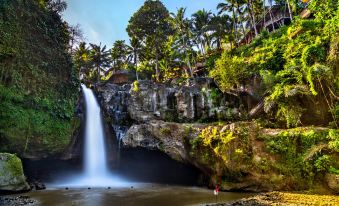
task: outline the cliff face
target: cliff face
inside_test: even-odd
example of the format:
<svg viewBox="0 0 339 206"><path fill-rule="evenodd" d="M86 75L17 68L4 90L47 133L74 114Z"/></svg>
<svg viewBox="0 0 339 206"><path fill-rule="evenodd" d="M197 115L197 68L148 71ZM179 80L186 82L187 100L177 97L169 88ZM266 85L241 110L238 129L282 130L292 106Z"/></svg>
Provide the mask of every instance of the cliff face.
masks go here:
<svg viewBox="0 0 339 206"><path fill-rule="evenodd" d="M332 150L329 145L334 144L337 131L316 127L289 129L265 129L256 122L247 122L233 121L236 123L196 123L200 121L234 118L233 120L240 118L246 114L241 98L230 95L219 94L213 97L214 90L208 80L202 80L186 86L177 86L152 83L148 81L142 81L129 85L120 86L112 84L101 85L97 88L104 109L107 114L106 118L111 124L116 136L123 147L130 148L142 147L151 150L158 150L165 153L175 160L193 165L201 170L206 176L207 184L211 186L218 184L226 190L264 191L277 190L292 190L307 189L320 186L324 186L323 182L330 182L333 189L333 174L331 181L327 180L330 175L326 175L326 180L323 173L329 170L326 159L339 159L338 153Z"/></svg>
<svg viewBox="0 0 339 206"><path fill-rule="evenodd" d="M158 84L147 80L136 82L131 85L125 85L121 86L113 84L106 84L98 87L98 91L102 98L104 107L107 112L114 121L119 121L128 118L136 122L146 122L152 120L160 120L176 122L182 122L207 121L210 119L218 119L222 120L238 118L245 114L245 109L240 99L234 95L221 93L214 85L211 79L200 78L190 82L183 86L164 84Z"/></svg>
<svg viewBox="0 0 339 206"><path fill-rule="evenodd" d="M338 192L337 183L338 175L328 173L324 175L326 164L320 163L325 157L334 160L339 158L338 153L330 151L331 141L328 140L329 130L325 128L313 127L284 130L278 129L263 129L253 122L238 122L221 126L209 124L188 124L172 123L155 120L145 124L133 125L128 131L122 141L124 147L141 147L149 149L162 151L175 160L191 164L200 169L206 176L207 184L211 186L219 184L223 190L238 190L256 192L278 190L303 190L313 188L330 188L332 192Z"/></svg>
<svg viewBox="0 0 339 206"><path fill-rule="evenodd" d="M0 5L0 151L14 153L26 158L39 158L59 154L67 147L74 132L79 127L79 121L74 117L75 107L79 92L79 84L76 72L72 65L71 57L68 52L69 36L66 23L62 21L60 15L50 10L43 5L43 1L29 0L1 0Z"/></svg>

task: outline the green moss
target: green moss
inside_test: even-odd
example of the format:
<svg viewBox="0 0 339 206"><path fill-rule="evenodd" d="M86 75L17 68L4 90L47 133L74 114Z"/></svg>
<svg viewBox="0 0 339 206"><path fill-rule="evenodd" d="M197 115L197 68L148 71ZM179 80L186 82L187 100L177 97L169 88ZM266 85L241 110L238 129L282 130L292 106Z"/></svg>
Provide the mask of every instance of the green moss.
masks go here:
<svg viewBox="0 0 339 206"><path fill-rule="evenodd" d="M162 112L164 115L164 120L167 122L177 122L179 121L178 117L177 110L166 110Z"/></svg>
<svg viewBox="0 0 339 206"><path fill-rule="evenodd" d="M136 94L137 93L140 91L139 86L139 82L138 81L134 81L133 84L133 90Z"/></svg>
<svg viewBox="0 0 339 206"><path fill-rule="evenodd" d="M285 130L274 136L270 135L261 138L266 142L268 152L279 156L279 161L272 165L272 169L283 175L288 175L297 187L309 186L313 184L317 176L322 176L332 167L333 168L339 164L335 160L339 155L334 151L327 147L330 130L325 129L297 128L295 129Z"/></svg>
<svg viewBox="0 0 339 206"><path fill-rule="evenodd" d="M2 172L3 172L0 176L6 176L10 175L14 177L21 177L23 174L23 170L21 161L16 155L12 154L4 153L0 153L1 156L6 158L6 162L2 163L4 167L2 168Z"/></svg>
<svg viewBox="0 0 339 206"><path fill-rule="evenodd" d="M170 136L171 134L171 129L169 128L160 128L160 133L163 135Z"/></svg>
<svg viewBox="0 0 339 206"><path fill-rule="evenodd" d="M163 142L162 141L159 145L159 150L163 152L165 152L165 146Z"/></svg>
<svg viewBox="0 0 339 206"><path fill-rule="evenodd" d="M69 35L66 25L58 14L47 9L35 0L5 0L0 2L0 126L0 151L23 154L40 152L44 155L62 151L69 142L74 131L78 125L74 116L75 108L79 93L79 81L77 77L77 73L72 65L71 57L68 52Z"/></svg>

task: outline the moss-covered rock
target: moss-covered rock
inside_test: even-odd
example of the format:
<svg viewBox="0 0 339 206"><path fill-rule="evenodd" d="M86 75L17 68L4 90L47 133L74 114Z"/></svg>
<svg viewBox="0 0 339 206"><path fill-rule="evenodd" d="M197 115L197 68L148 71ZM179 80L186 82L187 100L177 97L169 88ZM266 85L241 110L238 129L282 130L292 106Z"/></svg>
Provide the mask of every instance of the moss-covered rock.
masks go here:
<svg viewBox="0 0 339 206"><path fill-rule="evenodd" d="M29 190L30 188L28 184L24 175L21 160L15 155L7 153L0 153L0 191L9 191L13 192Z"/></svg>
<svg viewBox="0 0 339 206"><path fill-rule="evenodd" d="M337 173L339 156L336 145L338 131L320 127L305 127L290 129L265 129L255 122L237 122L230 124L183 124L158 121L152 121L148 123L132 126L123 140L124 146L133 147L142 147L150 149L157 149L167 154L174 159L192 164L201 170L208 178L210 186L218 184L225 190L261 191L284 190L291 190L324 189L328 188L325 179L325 173ZM332 178L331 185L332 191L336 188L334 179Z"/></svg>
<svg viewBox="0 0 339 206"><path fill-rule="evenodd" d="M339 194L339 175L335 174L333 174L327 173L325 177L328 185L330 189L331 188L336 194Z"/></svg>

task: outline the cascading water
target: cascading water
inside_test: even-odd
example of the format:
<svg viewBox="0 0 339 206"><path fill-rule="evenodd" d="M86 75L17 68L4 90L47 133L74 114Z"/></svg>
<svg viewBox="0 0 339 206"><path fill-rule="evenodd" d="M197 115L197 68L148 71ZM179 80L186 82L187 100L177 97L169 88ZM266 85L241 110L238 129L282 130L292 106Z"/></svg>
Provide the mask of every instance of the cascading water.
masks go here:
<svg viewBox="0 0 339 206"><path fill-rule="evenodd" d="M64 180L65 184L59 184L55 186L85 187L104 187L108 186L112 187L117 186L124 186L128 183L121 180L121 179L114 175L109 171L108 166L107 155L105 149L105 139L102 120L101 119L101 112L100 107L98 103L92 90L88 88L84 85L82 85L82 90L84 95L86 106L85 138L84 157L84 170L82 174L78 174L75 176Z"/></svg>
<svg viewBox="0 0 339 206"><path fill-rule="evenodd" d="M86 107L86 116L85 139L84 160L85 170L85 174L88 179L95 179L99 177L106 177L109 173L107 166L106 152L105 150L103 126L102 124L100 107L94 95L92 90L87 88L85 85L82 85L83 92L85 97Z"/></svg>

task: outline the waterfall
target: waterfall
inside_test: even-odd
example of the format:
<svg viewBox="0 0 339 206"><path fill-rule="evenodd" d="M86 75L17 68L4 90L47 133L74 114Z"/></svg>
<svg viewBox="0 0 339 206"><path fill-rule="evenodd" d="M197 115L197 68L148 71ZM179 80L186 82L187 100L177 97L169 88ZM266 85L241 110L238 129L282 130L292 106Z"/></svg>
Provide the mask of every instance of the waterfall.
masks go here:
<svg viewBox="0 0 339 206"><path fill-rule="evenodd" d="M105 139L100 107L98 103L92 90L88 88L84 85L82 85L82 90L84 95L86 107L85 137L84 158L84 171L80 174L76 174L66 178L62 181L53 186L60 187L105 187L109 186L111 187L124 186L128 183L110 172L108 168L108 163L106 151L105 146Z"/></svg>
<svg viewBox="0 0 339 206"><path fill-rule="evenodd" d="M84 95L86 104L86 115L85 144L84 155L85 175L90 179L107 176L109 173L107 166L107 161L106 156L104 135L103 128L103 124L102 124L100 107L98 103L92 90L88 89L85 85L82 85Z"/></svg>

